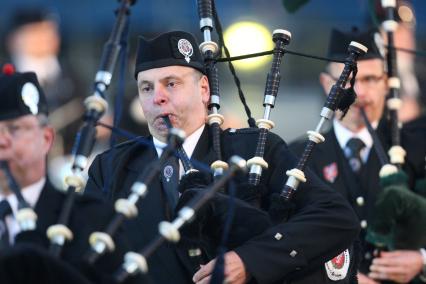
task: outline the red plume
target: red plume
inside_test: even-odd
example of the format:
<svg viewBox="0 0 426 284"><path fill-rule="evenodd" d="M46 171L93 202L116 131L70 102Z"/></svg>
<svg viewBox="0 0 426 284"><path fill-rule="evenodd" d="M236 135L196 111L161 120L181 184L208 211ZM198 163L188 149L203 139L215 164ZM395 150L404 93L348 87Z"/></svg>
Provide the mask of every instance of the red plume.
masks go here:
<svg viewBox="0 0 426 284"><path fill-rule="evenodd" d="M2 73L6 75L11 75L15 73L15 69L13 65L9 63L5 64L4 64L2 69Z"/></svg>

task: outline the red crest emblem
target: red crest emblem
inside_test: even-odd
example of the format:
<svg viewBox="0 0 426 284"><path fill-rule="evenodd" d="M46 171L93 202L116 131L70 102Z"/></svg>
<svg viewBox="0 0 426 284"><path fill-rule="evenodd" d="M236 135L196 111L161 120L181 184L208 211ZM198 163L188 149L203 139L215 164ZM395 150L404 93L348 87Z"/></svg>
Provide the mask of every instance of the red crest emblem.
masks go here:
<svg viewBox="0 0 426 284"><path fill-rule="evenodd" d="M331 280L336 281L345 279L348 273L349 268L350 264L350 257L349 250L346 249L346 250L331 260L325 263L325 267L326 269L327 275Z"/></svg>
<svg viewBox="0 0 426 284"><path fill-rule="evenodd" d="M338 167L336 162L334 162L328 165L323 168L323 176L325 180L333 184L338 175Z"/></svg>

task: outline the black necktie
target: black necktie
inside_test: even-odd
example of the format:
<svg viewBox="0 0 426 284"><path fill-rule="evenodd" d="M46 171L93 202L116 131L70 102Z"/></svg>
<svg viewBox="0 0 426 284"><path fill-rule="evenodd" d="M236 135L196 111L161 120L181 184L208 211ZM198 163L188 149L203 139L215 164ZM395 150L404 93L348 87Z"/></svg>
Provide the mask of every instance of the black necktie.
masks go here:
<svg viewBox="0 0 426 284"><path fill-rule="evenodd" d="M364 142L361 139L357 138L352 138L347 142L346 147L346 155L348 159L349 164L351 168L354 173L359 173L360 170L362 166L362 161L360 153L361 151L365 146Z"/></svg>
<svg viewBox="0 0 426 284"><path fill-rule="evenodd" d="M173 155L167 159L164 165L162 173L161 172L162 177L162 181L163 187L169 203L172 209L174 209L177 203L179 196L178 192L179 174L179 165L178 160L176 156Z"/></svg>
<svg viewBox="0 0 426 284"><path fill-rule="evenodd" d="M4 200L0 201L0 251L2 248L6 248L10 246L9 238L9 234L6 222L6 216L12 214L12 209L9 203L5 198Z"/></svg>

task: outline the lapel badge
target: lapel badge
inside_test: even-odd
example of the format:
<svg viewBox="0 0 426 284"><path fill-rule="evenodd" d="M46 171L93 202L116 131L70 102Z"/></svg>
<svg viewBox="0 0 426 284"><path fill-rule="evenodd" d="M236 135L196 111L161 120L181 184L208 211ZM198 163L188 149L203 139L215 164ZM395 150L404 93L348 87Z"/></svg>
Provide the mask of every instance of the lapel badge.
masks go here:
<svg viewBox="0 0 426 284"><path fill-rule="evenodd" d="M334 183L334 182L338 175L338 167L336 162L334 162L330 164L325 166L323 169L323 175L326 181L331 182L329 183Z"/></svg>
<svg viewBox="0 0 426 284"><path fill-rule="evenodd" d="M350 261L350 256L349 251L347 248L346 250L331 260L325 263L325 266L328 278L333 281L336 281L345 279L347 275L349 269Z"/></svg>
<svg viewBox="0 0 426 284"><path fill-rule="evenodd" d="M186 39L180 39L177 44L178 45L178 49L181 54L184 55L186 61L189 63L191 59L190 58L193 54L193 48L190 42Z"/></svg>
<svg viewBox="0 0 426 284"><path fill-rule="evenodd" d="M170 165L168 165L164 167L163 174L167 182L169 182L171 177L173 176L173 167Z"/></svg>
<svg viewBox="0 0 426 284"><path fill-rule="evenodd" d="M27 107L28 107L33 115L37 115L38 113L38 106L39 100L40 98L39 93L36 87L33 83L29 82L28 82L23 85L21 92L21 96L22 100Z"/></svg>

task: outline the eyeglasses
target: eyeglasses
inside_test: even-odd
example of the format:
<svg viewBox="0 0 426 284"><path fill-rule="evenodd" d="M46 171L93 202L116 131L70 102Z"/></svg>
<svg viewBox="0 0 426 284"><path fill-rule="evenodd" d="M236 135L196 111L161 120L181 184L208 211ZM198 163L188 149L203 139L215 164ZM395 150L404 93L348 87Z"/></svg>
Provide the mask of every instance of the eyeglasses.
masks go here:
<svg viewBox="0 0 426 284"><path fill-rule="evenodd" d="M367 87L373 87L377 86L379 82L380 82L384 79L385 75L386 74L383 74L379 76L373 75L369 75L361 77L356 77L355 80L357 83ZM335 77L329 73L327 73L330 77L330 78L336 82L338 81L338 78ZM345 88L349 87L350 85L350 79L349 79L346 84Z"/></svg>
<svg viewBox="0 0 426 284"><path fill-rule="evenodd" d="M43 127L43 125L41 124L29 125L13 123L7 124L7 123L3 125L0 125L0 133L3 134L8 134L12 137L15 138L21 136L26 133L34 129Z"/></svg>

